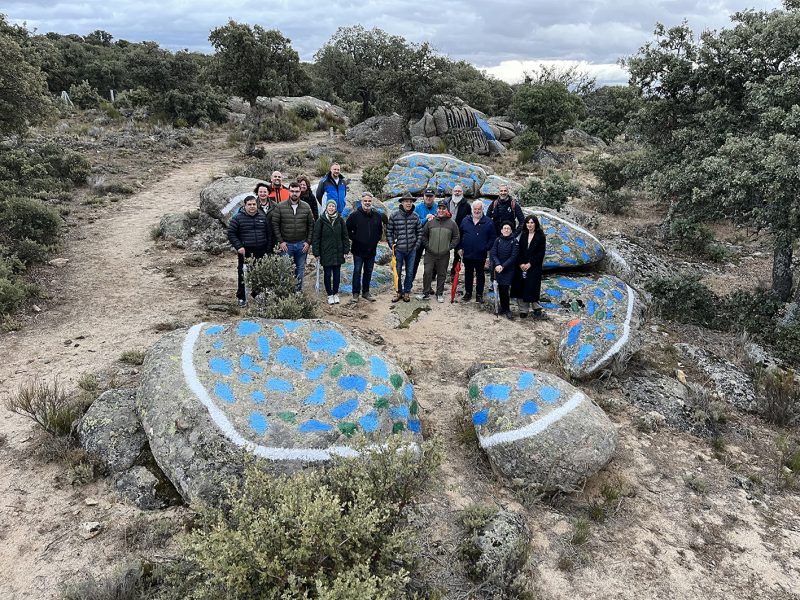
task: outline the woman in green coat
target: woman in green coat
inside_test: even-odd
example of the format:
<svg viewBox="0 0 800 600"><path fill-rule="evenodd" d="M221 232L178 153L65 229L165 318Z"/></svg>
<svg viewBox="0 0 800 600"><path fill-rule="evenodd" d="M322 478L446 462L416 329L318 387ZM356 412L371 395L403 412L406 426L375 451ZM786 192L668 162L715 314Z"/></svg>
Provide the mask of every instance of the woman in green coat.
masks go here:
<svg viewBox="0 0 800 600"><path fill-rule="evenodd" d="M345 261L345 257L350 251L350 241L344 219L337 213L337 205L335 200L329 200L326 204L324 214L315 222L312 237L312 253L320 262L324 270L324 283L328 299L328 304L338 304L340 300L338 294L341 272L341 266Z"/></svg>

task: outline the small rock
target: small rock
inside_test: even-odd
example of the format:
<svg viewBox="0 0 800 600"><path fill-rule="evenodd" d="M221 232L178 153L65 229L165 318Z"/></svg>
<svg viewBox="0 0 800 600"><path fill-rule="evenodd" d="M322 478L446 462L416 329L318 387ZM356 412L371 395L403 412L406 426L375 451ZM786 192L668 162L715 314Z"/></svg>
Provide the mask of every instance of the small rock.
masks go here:
<svg viewBox="0 0 800 600"><path fill-rule="evenodd" d="M69 259L65 258L56 258L49 261L48 264L52 266L58 267L62 267L66 265L69 261Z"/></svg>
<svg viewBox="0 0 800 600"><path fill-rule="evenodd" d="M680 369L676 369L676 376L679 382L685 385L687 384L687 379L685 373L685 372Z"/></svg>
<svg viewBox="0 0 800 600"><path fill-rule="evenodd" d="M86 540L96 537L103 529L103 523L95 521L85 522L81 524L81 536Z"/></svg>
<svg viewBox="0 0 800 600"><path fill-rule="evenodd" d="M95 506L99 504L100 503L99 499L92 497L87 497L84 502L88 506Z"/></svg>
<svg viewBox="0 0 800 600"><path fill-rule="evenodd" d="M42 310L39 306L34 304L33 306L32 304L32 310L37 313L41 312Z"/></svg>

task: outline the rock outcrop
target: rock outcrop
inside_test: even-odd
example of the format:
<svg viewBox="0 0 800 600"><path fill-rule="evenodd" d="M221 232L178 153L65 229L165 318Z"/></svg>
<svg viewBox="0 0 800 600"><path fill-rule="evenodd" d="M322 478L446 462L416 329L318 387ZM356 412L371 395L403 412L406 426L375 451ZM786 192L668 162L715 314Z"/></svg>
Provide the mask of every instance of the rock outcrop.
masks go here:
<svg viewBox="0 0 800 600"><path fill-rule="evenodd" d="M406 123L402 116L394 113L390 115L384 115L374 116L346 130L345 137L351 143L358 146L381 147L403 144L406 137L405 129Z"/></svg>

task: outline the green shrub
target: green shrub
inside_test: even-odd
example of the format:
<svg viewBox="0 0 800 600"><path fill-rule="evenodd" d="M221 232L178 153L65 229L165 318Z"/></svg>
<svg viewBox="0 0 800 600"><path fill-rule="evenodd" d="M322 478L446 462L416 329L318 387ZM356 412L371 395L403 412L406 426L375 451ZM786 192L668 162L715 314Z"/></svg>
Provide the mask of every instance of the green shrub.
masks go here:
<svg viewBox="0 0 800 600"><path fill-rule="evenodd" d="M16 243L15 256L26 266L33 264L45 262L49 256L49 247L48 247L28 238L24 238Z"/></svg>
<svg viewBox="0 0 800 600"><path fill-rule="evenodd" d="M189 90L172 89L159 96L154 104L162 112L177 126L181 122L180 126L195 125L202 121L217 123L225 122L227 118L225 109L226 98L218 89L210 86L203 86Z"/></svg>
<svg viewBox="0 0 800 600"><path fill-rule="evenodd" d="M315 301L301 292L296 292L296 280L294 274L294 266L289 256L268 255L259 260L249 259L247 280L249 287L257 297L252 309L257 316L265 318L290 319L313 318L317 316L317 306Z"/></svg>
<svg viewBox="0 0 800 600"><path fill-rule="evenodd" d="M280 115L271 115L264 118L259 125L258 129L255 133L255 136L258 141L272 142L291 141L298 140L302 132L301 128L291 119L287 112Z"/></svg>
<svg viewBox="0 0 800 600"><path fill-rule="evenodd" d="M427 442L420 455L404 448L399 437L390 441L387 447L356 459L335 459L328 468L302 471L290 476L275 476L257 462L248 467L242 484L231 488L227 499L219 508L200 508L195 530L181 544L187 566L186 597L208 600L235 598L242 600L297 598L387 599L401 597L416 555L414 533L407 525L407 518L416 496L429 479L439 461L438 449Z"/></svg>
<svg viewBox="0 0 800 600"><path fill-rule="evenodd" d="M18 308L28 295L27 286L15 277L11 278L0 276L0 317L12 314Z"/></svg>
<svg viewBox="0 0 800 600"><path fill-rule="evenodd" d="M605 154L595 156L586 163L586 167L599 181L599 190L607 192L616 191L622 189L630 181L630 176L626 169L628 162L626 154L609 155Z"/></svg>
<svg viewBox="0 0 800 600"><path fill-rule="evenodd" d="M136 366L139 366L143 364L145 357L145 352L141 350L127 350L120 356L119 360L124 363Z"/></svg>
<svg viewBox="0 0 800 600"><path fill-rule="evenodd" d="M301 103L291 110L301 119L305 121L309 121L316 120L319 115L319 111L312 105L308 103Z"/></svg>
<svg viewBox="0 0 800 600"><path fill-rule="evenodd" d="M775 327L771 337L768 341L773 344L778 355L783 359L793 364L800 364L800 325L785 327L780 325Z"/></svg>
<svg viewBox="0 0 800 600"><path fill-rule="evenodd" d="M5 405L9 411L28 417L36 423L45 431L54 436L64 437L71 434L74 422L85 412L87 407L75 401L67 395L63 387L55 379L51 384L41 380L32 380L20 385L16 393L7 398Z"/></svg>
<svg viewBox="0 0 800 600"><path fill-rule="evenodd" d="M55 143L50 142L28 150L18 149L0 152L0 197L5 196L50 193L69 190L76 185L84 184L90 172L90 165L87 159L77 152L61 148Z"/></svg>
<svg viewBox="0 0 800 600"><path fill-rule="evenodd" d="M133 89L122 92L116 95L114 105L119 108L132 109L151 106L154 104L155 96L153 92L143 87L138 87Z"/></svg>
<svg viewBox="0 0 800 600"><path fill-rule="evenodd" d="M262 158L248 160L244 164L229 170L230 175L260 179L266 182L270 182L272 172L277 171L285 172L286 166L283 161L271 155L267 155Z"/></svg>
<svg viewBox="0 0 800 600"><path fill-rule="evenodd" d="M609 192L599 192L593 202L594 207L600 212L604 214L622 215L626 213L632 205L635 197L633 193L627 190L621 190Z"/></svg>
<svg viewBox="0 0 800 600"><path fill-rule="evenodd" d="M724 297L719 307L718 326L722 329L732 329L749 332L759 336L770 333L775 326L775 318L782 305L778 297L771 289L757 289L752 291L738 290Z"/></svg>
<svg viewBox="0 0 800 600"><path fill-rule="evenodd" d="M92 87L86 79L79 83L71 85L68 91L69 97L75 105L82 109L98 108L103 100L96 88Z"/></svg>
<svg viewBox="0 0 800 600"><path fill-rule="evenodd" d="M544 179L532 178L523 186L519 193L519 202L525 206L535 206L551 208L559 211L567 202L569 197L577 194L580 188L571 178L568 174L561 175L556 173L549 173Z"/></svg>
<svg viewBox="0 0 800 600"><path fill-rule="evenodd" d="M675 248L681 251L704 257L717 262L724 260L725 256L724 248L715 242L713 232L706 226L691 218L677 218L670 225L670 237Z"/></svg>
<svg viewBox="0 0 800 600"><path fill-rule="evenodd" d="M160 582L158 575L162 568L148 564L134 563L120 568L106 576L98 578L90 574L82 581L65 586L62 595L62 600L148 600L156 597Z"/></svg>
<svg viewBox="0 0 800 600"><path fill-rule="evenodd" d="M364 168L361 180L367 190L374 194L377 197L381 197L384 184L387 176L391 168L389 164L385 161L377 165Z"/></svg>
<svg viewBox="0 0 800 600"><path fill-rule="evenodd" d="M0 235L16 240L28 239L46 246L54 244L58 241L60 235L62 220L58 212L53 208L46 205L40 200L18 197L10 197L0 202Z"/></svg>
<svg viewBox="0 0 800 600"><path fill-rule="evenodd" d="M322 155L317 159L317 163L315 169L315 175L321 177L328 173L330 170L331 165L335 162L333 158L329 155Z"/></svg>
<svg viewBox="0 0 800 600"><path fill-rule="evenodd" d="M653 295L653 305L657 314L664 318L684 323L690 323L705 326L710 326L714 323L720 300L715 294L699 281L698 277L681 275L671 278L652 278L646 285L646 289Z"/></svg>
<svg viewBox="0 0 800 600"><path fill-rule="evenodd" d="M800 418L800 386L795 380L795 373L791 370L786 371L759 369L754 376L754 381L758 398L759 412L767 420L780 426L790 427L797 423Z"/></svg>
<svg viewBox="0 0 800 600"><path fill-rule="evenodd" d="M532 129L527 129L522 133L514 137L512 141L512 148L526 154L528 158L524 160L520 159L520 162L527 162L536 150L538 150L541 146L541 140L538 134Z"/></svg>

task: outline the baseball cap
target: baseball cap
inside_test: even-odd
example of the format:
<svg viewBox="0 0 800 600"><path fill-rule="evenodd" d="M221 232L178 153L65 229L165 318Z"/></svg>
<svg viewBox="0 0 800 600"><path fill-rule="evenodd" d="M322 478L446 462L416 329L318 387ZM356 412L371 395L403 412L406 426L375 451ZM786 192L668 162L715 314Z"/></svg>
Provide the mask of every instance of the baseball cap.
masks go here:
<svg viewBox="0 0 800 600"><path fill-rule="evenodd" d="M431 188L429 188L425 190L424 195L427 196L434 196L435 194L434 190Z"/></svg>
<svg viewBox="0 0 800 600"><path fill-rule="evenodd" d="M437 203L437 207L448 208L448 205L446 201L441 200Z"/></svg>

